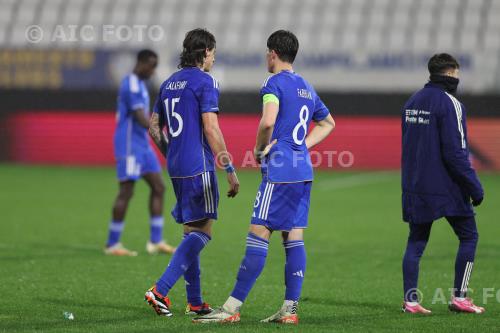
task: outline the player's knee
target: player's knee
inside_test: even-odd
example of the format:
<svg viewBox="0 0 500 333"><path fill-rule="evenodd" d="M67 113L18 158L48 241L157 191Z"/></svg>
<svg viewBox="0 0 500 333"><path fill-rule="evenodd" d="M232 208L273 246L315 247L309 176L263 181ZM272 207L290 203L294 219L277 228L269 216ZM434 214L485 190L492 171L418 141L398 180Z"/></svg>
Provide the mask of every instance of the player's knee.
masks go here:
<svg viewBox="0 0 500 333"><path fill-rule="evenodd" d="M132 188L127 188L125 189L121 189L119 193L119 198L122 200L128 201L129 200L132 198L134 192Z"/></svg>
<svg viewBox="0 0 500 333"><path fill-rule="evenodd" d="M271 235L271 230L270 230L266 227L261 225L251 224L249 230L249 232L257 236L266 240L270 240L269 239Z"/></svg>
<svg viewBox="0 0 500 333"><path fill-rule="evenodd" d="M425 250L427 243L427 241L409 241L406 248L405 257L406 258L410 260L413 259L419 260L422 256Z"/></svg>
<svg viewBox="0 0 500 333"><path fill-rule="evenodd" d="M214 220L210 219L206 218L208 219L205 219L189 223L188 225L185 225L184 232L187 233L191 232L196 231L202 232L206 234L210 237L214 237L212 235L212 225Z"/></svg>
<svg viewBox="0 0 500 333"><path fill-rule="evenodd" d="M473 232L469 232L459 235L458 237L461 243L462 242L477 243L479 238L478 232L476 231L471 231Z"/></svg>
<svg viewBox="0 0 500 333"><path fill-rule="evenodd" d="M304 231L303 233L304 230L300 228L295 228L289 231L283 232L282 231L282 235L283 241L300 241L304 239L303 235Z"/></svg>
<svg viewBox="0 0 500 333"><path fill-rule="evenodd" d="M165 192L165 186L162 182L158 182L152 187L152 191L154 195L159 196L163 196Z"/></svg>

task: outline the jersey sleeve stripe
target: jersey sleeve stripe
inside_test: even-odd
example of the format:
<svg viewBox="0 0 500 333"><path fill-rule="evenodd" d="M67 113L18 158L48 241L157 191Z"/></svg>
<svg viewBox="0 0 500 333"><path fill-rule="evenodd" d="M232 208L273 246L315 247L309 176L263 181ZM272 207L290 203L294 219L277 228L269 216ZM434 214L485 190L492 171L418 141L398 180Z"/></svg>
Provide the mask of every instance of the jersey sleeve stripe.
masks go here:
<svg viewBox="0 0 500 333"><path fill-rule="evenodd" d="M273 75L269 76L265 81L264 80L263 87L266 87L269 80L272 76Z"/></svg>
<svg viewBox="0 0 500 333"><path fill-rule="evenodd" d="M207 73L210 77L212 80L213 87L214 89L218 89L219 87L219 83L217 79L211 75Z"/></svg>
<svg viewBox="0 0 500 333"><path fill-rule="evenodd" d="M462 107L460 102L456 99L455 100L458 107L458 116L457 114L459 129L460 127L461 138L462 148L465 149L466 147L465 137L463 128L462 119Z"/></svg>
<svg viewBox="0 0 500 333"><path fill-rule="evenodd" d="M132 75L129 76L129 88L132 93L138 93L140 89L139 88L139 84L137 76L136 76L132 74Z"/></svg>
<svg viewBox="0 0 500 333"><path fill-rule="evenodd" d="M462 149L465 149L466 147L465 139L464 134L462 123L462 111L460 103L456 98L451 95L447 93L446 93L452 102L454 106L457 119L457 124L459 132L461 136L461 145Z"/></svg>

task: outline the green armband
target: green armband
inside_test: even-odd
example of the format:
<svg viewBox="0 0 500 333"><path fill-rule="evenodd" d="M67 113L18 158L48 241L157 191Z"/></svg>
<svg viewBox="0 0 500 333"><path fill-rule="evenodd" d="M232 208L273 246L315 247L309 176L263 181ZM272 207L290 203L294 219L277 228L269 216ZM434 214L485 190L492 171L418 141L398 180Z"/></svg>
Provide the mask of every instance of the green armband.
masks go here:
<svg viewBox="0 0 500 333"><path fill-rule="evenodd" d="M279 105L279 99L273 94L265 94L263 97L263 105L267 104L267 103L271 102L275 103Z"/></svg>

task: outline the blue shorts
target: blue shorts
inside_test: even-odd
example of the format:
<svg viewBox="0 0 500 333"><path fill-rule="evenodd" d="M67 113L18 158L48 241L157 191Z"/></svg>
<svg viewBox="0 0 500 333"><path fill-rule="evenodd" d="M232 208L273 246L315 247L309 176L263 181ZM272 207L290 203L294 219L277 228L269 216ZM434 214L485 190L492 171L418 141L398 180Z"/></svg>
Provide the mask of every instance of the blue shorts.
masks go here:
<svg viewBox="0 0 500 333"><path fill-rule="evenodd" d="M206 219L217 219L217 209L219 200L219 196L217 178L214 172L210 171L196 176L183 178L171 178L174 191L177 201L171 213L177 223L183 224Z"/></svg>
<svg viewBox="0 0 500 333"><path fill-rule="evenodd" d="M289 231L295 228L307 228L308 222L308 216L310 201L310 197L312 182L282 183L271 183L266 180L263 180L258 190L252 215L251 224L262 225L274 231Z"/></svg>
<svg viewBox="0 0 500 333"><path fill-rule="evenodd" d="M130 180L134 181L140 178L144 175L150 173L161 173L161 167L156 155L152 150L140 153L117 159L117 176L120 182Z"/></svg>

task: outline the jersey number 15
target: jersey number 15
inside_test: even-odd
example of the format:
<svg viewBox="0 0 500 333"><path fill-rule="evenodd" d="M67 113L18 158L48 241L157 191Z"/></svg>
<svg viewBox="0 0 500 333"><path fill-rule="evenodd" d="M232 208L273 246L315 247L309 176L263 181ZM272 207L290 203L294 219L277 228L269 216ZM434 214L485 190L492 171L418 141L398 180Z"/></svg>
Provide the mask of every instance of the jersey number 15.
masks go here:
<svg viewBox="0 0 500 333"><path fill-rule="evenodd" d="M180 98L172 98L170 103L171 107L169 107L169 100L168 98L164 100L164 103L166 112L169 131L172 137L176 137L179 136L182 131L183 127L183 120L180 114L174 111L176 103L179 102ZM178 124L177 130L174 131L173 126L172 128L170 117L174 118L177 120Z"/></svg>

